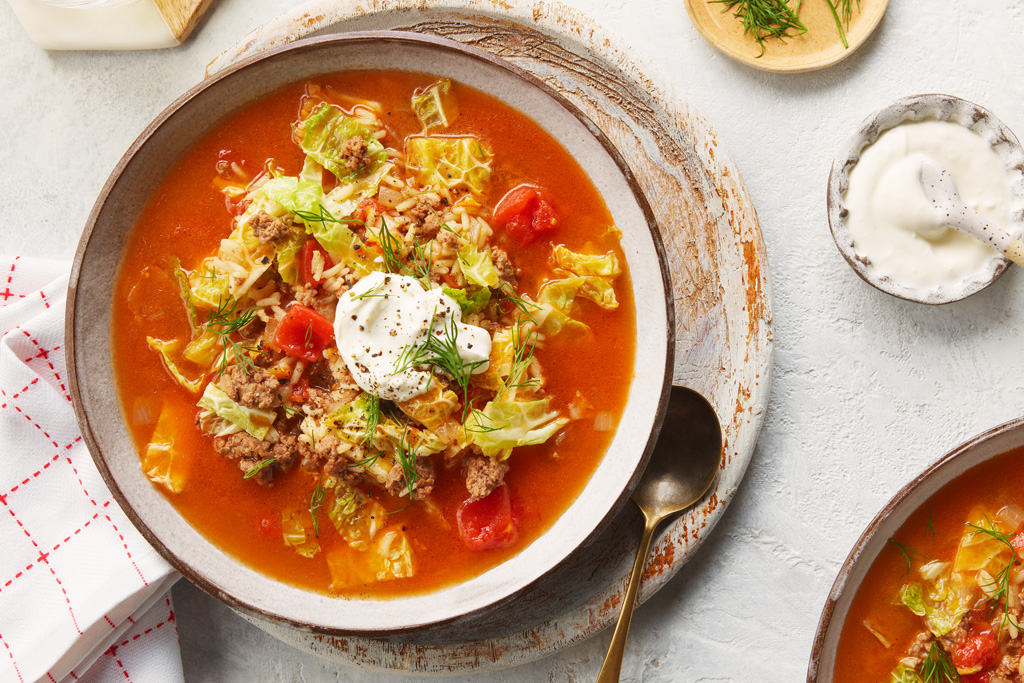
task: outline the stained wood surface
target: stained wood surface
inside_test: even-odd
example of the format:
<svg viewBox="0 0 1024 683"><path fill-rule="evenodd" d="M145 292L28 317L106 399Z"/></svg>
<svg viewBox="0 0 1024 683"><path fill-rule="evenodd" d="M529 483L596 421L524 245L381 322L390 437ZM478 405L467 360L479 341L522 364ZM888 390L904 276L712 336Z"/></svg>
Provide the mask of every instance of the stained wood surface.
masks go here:
<svg viewBox="0 0 1024 683"><path fill-rule="evenodd" d="M640 71L616 42L576 11L554 3L457 1L441 7L419 0L377 0L366 5L337 0L315 0L254 31L209 64L208 75L236 60L314 33L359 30L399 29L439 35L485 49L527 70L556 89L584 111L622 151L652 205L662 233L672 273L677 321L675 383L690 386L706 395L719 413L725 437L725 456L716 486L700 504L664 528L655 542L639 600L647 600L684 566L720 519L746 472L766 407L772 355L771 304L764 247L755 209L733 162L705 120L686 103L667 98L654 80ZM425 634L384 639L323 637L253 620L254 624L293 646L341 663L372 669L442 674L498 669L538 659L584 640L610 625L617 615L642 524L638 510L629 505L606 531L517 603L469 622L439 628Z"/></svg>
<svg viewBox="0 0 1024 683"><path fill-rule="evenodd" d="M724 5L701 0L685 0L686 9L694 25L704 38L726 55L743 63L766 71L783 72L804 72L828 67L848 57L864 43L881 21L889 0L859 0L854 2L854 10L848 28L844 22L844 29L849 47L844 47L827 0L804 0L800 3L799 18L808 29L806 33L787 38L784 43L776 39L766 39L764 52L751 34L745 33L741 20L734 16L734 9L723 10Z"/></svg>
<svg viewBox="0 0 1024 683"><path fill-rule="evenodd" d="M213 0L154 0L155 4L179 43L184 41L195 27L202 16L211 4Z"/></svg>

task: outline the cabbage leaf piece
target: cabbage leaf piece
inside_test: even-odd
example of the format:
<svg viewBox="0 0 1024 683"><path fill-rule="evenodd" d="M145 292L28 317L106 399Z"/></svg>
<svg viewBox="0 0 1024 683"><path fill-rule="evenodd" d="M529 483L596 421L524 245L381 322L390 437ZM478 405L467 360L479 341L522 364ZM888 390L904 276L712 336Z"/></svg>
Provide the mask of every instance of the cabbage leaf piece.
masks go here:
<svg viewBox="0 0 1024 683"><path fill-rule="evenodd" d="M452 391L443 389L438 382L432 382L430 388L424 393L405 401L396 402L397 407L404 413L432 431L442 426L459 406L458 396Z"/></svg>
<svg viewBox="0 0 1024 683"><path fill-rule="evenodd" d="M592 276L615 277L621 273L621 268L614 252L610 251L603 255L588 255L576 253L561 245L557 245L554 249L552 255L557 266L577 276Z"/></svg>
<svg viewBox="0 0 1024 683"><path fill-rule="evenodd" d="M184 358L196 364L209 370L213 369L215 363L223 359L223 343L220 336L204 327L202 334L191 341L186 345L183 354Z"/></svg>
<svg viewBox="0 0 1024 683"><path fill-rule="evenodd" d="M229 298L240 299L271 265L274 252L271 246L260 243L246 219L248 214L244 215L229 237L221 241L217 254L202 261L198 269L189 274L192 300L197 307L216 309Z"/></svg>
<svg viewBox="0 0 1024 683"><path fill-rule="evenodd" d="M483 193L490 179L492 170L491 166L493 157L475 136L441 137L409 136L406 140L405 149L407 166L416 173L418 181L424 185L438 185L450 189L462 186L479 195Z"/></svg>
<svg viewBox="0 0 1024 683"><path fill-rule="evenodd" d="M613 310L619 307L612 283L608 278L597 276L574 276L546 282L541 288L538 294L538 301L541 305L549 304L570 316L573 303L577 297L587 298L606 310Z"/></svg>
<svg viewBox="0 0 1024 683"><path fill-rule="evenodd" d="M432 128L447 129L459 115L458 101L451 92L451 82L447 79L442 79L419 91L412 96L411 105L424 130L428 131Z"/></svg>
<svg viewBox="0 0 1024 683"><path fill-rule="evenodd" d="M180 340L164 341L147 336L147 343L152 349L160 354L164 365L179 385L194 394L198 394L202 386L203 376L191 381L182 373L173 357L178 351L181 344Z"/></svg>
<svg viewBox="0 0 1024 683"><path fill-rule="evenodd" d="M383 531L367 550L360 551L344 546L332 549L326 556L331 579L330 590L339 591L360 587L369 583L411 577L416 573L412 548L405 533L397 529L388 529Z"/></svg>
<svg viewBox="0 0 1024 683"><path fill-rule="evenodd" d="M333 480L334 495L332 503L328 509L328 516L337 531L351 548L362 551L369 549L370 545L383 525L386 511L382 505L369 497L361 491L339 480Z"/></svg>
<svg viewBox="0 0 1024 683"><path fill-rule="evenodd" d="M285 545L291 547L300 555L307 558L313 558L321 549L313 534L305 523L304 516L308 516L308 512L294 510L282 512L282 532Z"/></svg>
<svg viewBox="0 0 1024 683"><path fill-rule="evenodd" d="M515 353L514 336L510 328L497 328L493 333L488 367L485 371L471 377L471 384L490 391L499 392L504 386L505 380L511 372Z"/></svg>
<svg viewBox="0 0 1024 683"><path fill-rule="evenodd" d="M346 115L340 109L322 102L305 120L302 129L301 147L311 157L322 166L330 171L342 182L351 182L361 173L372 173L387 160L387 152L369 127ZM342 159L342 146L353 137L362 137L367 143L367 153L371 161L366 168L352 170L348 169Z"/></svg>
<svg viewBox="0 0 1024 683"><path fill-rule="evenodd" d="M486 287L482 287L473 292L465 289L461 289L446 287L442 287L442 291L458 303L464 316L466 315L478 313L485 309L491 298L490 290Z"/></svg>
<svg viewBox="0 0 1024 683"><path fill-rule="evenodd" d="M179 259L175 257L171 259L170 264L175 279L179 287L179 292L188 315L190 324L193 330L199 325L198 313L195 305L192 299L191 287L187 272L182 267Z"/></svg>
<svg viewBox="0 0 1024 683"><path fill-rule="evenodd" d="M141 465L147 478L173 493L179 493L183 490L186 480L185 460L175 446L175 440L179 434L185 433L192 427L190 418L184 418L180 413L165 405L160 414L152 436L143 454Z"/></svg>
<svg viewBox="0 0 1024 683"><path fill-rule="evenodd" d="M278 414L274 411L243 407L233 400L215 383L211 382L207 386L197 405L205 410L199 414L204 428L210 427L209 431L215 431L218 435L243 430L258 439L264 440ZM231 429L231 424L238 429ZM215 416L218 420L212 420Z"/></svg>
<svg viewBox="0 0 1024 683"><path fill-rule="evenodd" d="M466 428L470 441L479 447L484 455L507 459L514 447L544 443L570 421L550 408L550 396L542 399L528 401L492 400L482 410L473 412L468 419Z"/></svg>
<svg viewBox="0 0 1024 683"><path fill-rule="evenodd" d="M890 679L890 683L924 683L923 678L917 673L916 669L905 664L900 664L891 672Z"/></svg>
<svg viewBox="0 0 1024 683"><path fill-rule="evenodd" d="M458 256L460 267L468 282L474 285L491 288L497 287L499 282L499 276L488 251L480 251L474 244L468 243L459 248Z"/></svg>
<svg viewBox="0 0 1024 683"><path fill-rule="evenodd" d="M919 571L924 582L908 582L901 586L899 598L901 603L917 616L923 616L927 627L937 638L948 633L956 627L967 613L980 592L977 588L976 582L966 580L964 574L950 571L951 563L933 561L922 566Z"/></svg>

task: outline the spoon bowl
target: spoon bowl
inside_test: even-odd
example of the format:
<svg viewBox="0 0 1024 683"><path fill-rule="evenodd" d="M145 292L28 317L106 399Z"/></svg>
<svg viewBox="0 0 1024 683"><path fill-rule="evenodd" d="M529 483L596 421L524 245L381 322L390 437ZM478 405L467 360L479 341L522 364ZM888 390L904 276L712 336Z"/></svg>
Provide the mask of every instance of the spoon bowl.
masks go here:
<svg viewBox="0 0 1024 683"><path fill-rule="evenodd" d="M645 525L627 591L605 660L596 683L613 683L619 680L625 645L640 583L653 534L663 521L698 502L711 487L720 468L723 444L721 427L714 409L703 396L690 388L673 386L671 392L665 421L649 463L631 498L644 515Z"/></svg>

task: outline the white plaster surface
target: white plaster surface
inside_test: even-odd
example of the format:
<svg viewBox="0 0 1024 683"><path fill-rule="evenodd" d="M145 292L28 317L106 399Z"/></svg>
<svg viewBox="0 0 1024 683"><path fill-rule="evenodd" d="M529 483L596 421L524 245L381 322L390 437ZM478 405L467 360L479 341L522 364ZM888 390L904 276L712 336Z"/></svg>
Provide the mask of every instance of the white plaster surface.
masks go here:
<svg viewBox="0 0 1024 683"><path fill-rule="evenodd" d="M946 92L978 102L1024 136L1024 5L1017 0L893 0L877 33L852 57L829 70L801 75L769 75L732 62L703 41L690 24L680 0L567 0L634 46L633 59L663 75L661 80L705 114L738 164L760 214L773 282L776 368L768 415L745 484L699 555L635 617L622 680L650 682L796 681L803 677L820 608L841 562L862 528L890 496L919 470L970 435L1024 413L1024 280L1015 268L992 287L965 301L936 309L903 302L869 288L846 265L832 242L826 219L825 187L832 156L864 116L901 96L926 92ZM293 6L283 0L220 0L184 48L152 53L47 53L30 43L7 4L0 4L0 250L70 260L95 194L124 150L156 113L201 77L206 63L251 29ZM185 671L189 681L321 682L405 679L343 669L297 653L251 626L213 599L182 582L175 590ZM519 669L453 680L494 681L590 681L596 676L608 639L607 633L577 647Z"/></svg>

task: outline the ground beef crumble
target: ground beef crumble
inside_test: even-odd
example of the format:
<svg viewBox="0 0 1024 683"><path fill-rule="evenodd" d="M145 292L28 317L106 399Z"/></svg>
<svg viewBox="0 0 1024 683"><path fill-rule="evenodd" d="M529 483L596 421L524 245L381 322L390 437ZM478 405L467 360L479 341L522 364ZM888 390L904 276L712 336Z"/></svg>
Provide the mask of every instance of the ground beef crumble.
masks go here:
<svg viewBox="0 0 1024 683"><path fill-rule="evenodd" d="M280 219L272 216L264 211L260 211L250 220L250 224L258 240L265 245L279 241L285 237L289 231L287 225Z"/></svg>
<svg viewBox="0 0 1024 683"><path fill-rule="evenodd" d="M218 383L231 400L245 407L266 410L273 408L280 403L280 397L278 393L280 382L277 378L270 374L261 370L256 370L250 375L246 375L236 366L230 366Z"/></svg>
<svg viewBox="0 0 1024 683"><path fill-rule="evenodd" d="M340 148L340 157L345 166L348 171L353 172L369 166L372 160L368 152L368 144L366 140L357 135L346 141Z"/></svg>
<svg viewBox="0 0 1024 683"><path fill-rule="evenodd" d="M504 477L510 466L505 462L492 457L480 455L467 456L463 461L467 489L472 499L479 499L487 496L496 488L504 484Z"/></svg>
<svg viewBox="0 0 1024 683"><path fill-rule="evenodd" d="M519 271L512 263L506 251L495 246L491 251L492 259L496 270L501 280L511 285L513 290L517 289Z"/></svg>
<svg viewBox="0 0 1024 683"><path fill-rule="evenodd" d="M434 465L430 460L421 458L416 461L416 475L414 479L414 486L411 497L414 501L427 498L432 493L436 477ZM406 475L405 470L401 464L397 463L391 469L386 478L385 487L392 495L400 495L407 487Z"/></svg>

